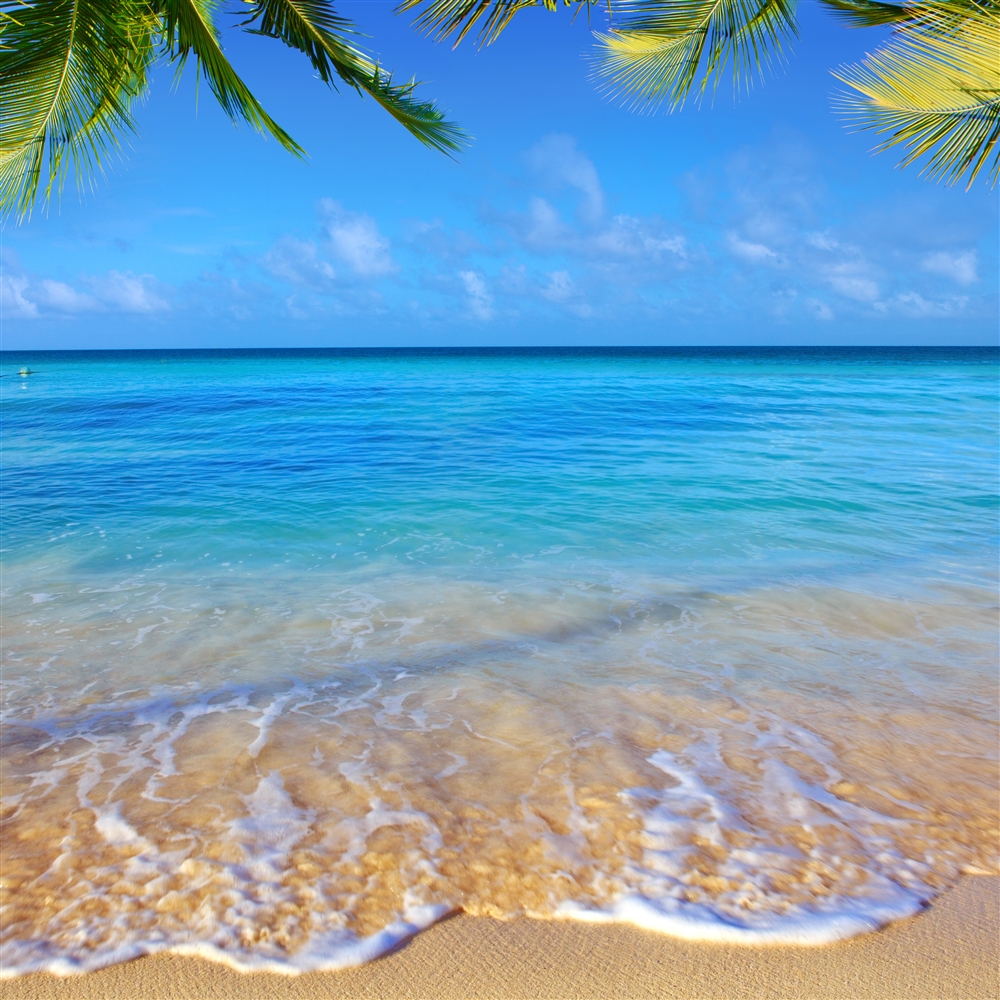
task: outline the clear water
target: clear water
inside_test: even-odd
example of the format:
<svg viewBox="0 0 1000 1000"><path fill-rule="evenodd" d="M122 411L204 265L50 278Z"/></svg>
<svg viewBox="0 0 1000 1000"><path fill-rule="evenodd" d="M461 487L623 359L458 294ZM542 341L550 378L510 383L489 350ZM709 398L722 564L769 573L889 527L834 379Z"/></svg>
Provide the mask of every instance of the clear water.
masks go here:
<svg viewBox="0 0 1000 1000"><path fill-rule="evenodd" d="M997 807L998 352L994 350L656 350L170 352L1 354L3 603L3 973L84 970L156 950L203 954L242 969L331 969L370 959L448 912L625 921L693 939L821 944L912 914L965 871L995 870Z"/></svg>

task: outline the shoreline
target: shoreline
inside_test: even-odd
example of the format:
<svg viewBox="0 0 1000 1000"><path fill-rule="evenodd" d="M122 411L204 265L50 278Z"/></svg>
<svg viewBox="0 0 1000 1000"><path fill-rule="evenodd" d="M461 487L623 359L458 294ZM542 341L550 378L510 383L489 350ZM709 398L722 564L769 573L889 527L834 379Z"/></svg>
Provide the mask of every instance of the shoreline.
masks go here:
<svg viewBox="0 0 1000 1000"><path fill-rule="evenodd" d="M337 972L307 973L292 977L267 973L242 974L207 960L161 953L64 979L47 973L34 973L3 981L4 1000L110 1000L117 997L139 1000L279 1000L305 998L489 998L545 998L652 997L697 1000L752 998L912 1000L995 1000L1000 994L1000 876L971 875L939 897L923 913L847 941L819 947L749 946L689 942L622 924L593 924L579 921L518 919L507 922L460 914L432 926L370 964Z"/></svg>

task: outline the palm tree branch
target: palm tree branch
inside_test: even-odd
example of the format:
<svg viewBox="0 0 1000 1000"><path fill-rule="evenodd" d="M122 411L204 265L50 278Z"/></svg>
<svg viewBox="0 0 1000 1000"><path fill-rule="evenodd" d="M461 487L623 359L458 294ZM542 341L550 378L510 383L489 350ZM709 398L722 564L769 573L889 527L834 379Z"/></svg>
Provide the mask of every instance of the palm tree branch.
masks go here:
<svg viewBox="0 0 1000 1000"><path fill-rule="evenodd" d="M710 84L714 91L731 62L735 88L748 82L754 71L761 72L775 57L781 58L786 41L798 33L794 16L795 0L620 0L611 8L620 18L611 31L597 36L603 49L596 73L609 91L631 100L633 105L654 108L665 100L671 111L682 106L700 76L699 101Z"/></svg>
<svg viewBox="0 0 1000 1000"><path fill-rule="evenodd" d="M367 55L343 37L343 33L354 30L350 22L336 15L327 0L257 0L251 6L248 18L241 24L253 33L275 38L307 55L320 77L332 87L335 74L355 89L368 94L422 142L446 153L457 151L467 144L469 137L456 125L446 120L443 113L431 102L414 99L413 92L418 84L414 81L399 85Z"/></svg>
<svg viewBox="0 0 1000 1000"><path fill-rule="evenodd" d="M896 3L883 0L820 0L824 5L848 24L854 27L878 27L897 24L913 19L913 3Z"/></svg>
<svg viewBox="0 0 1000 1000"><path fill-rule="evenodd" d="M6 52L0 63L0 215L16 211L21 218L28 214L38 191L47 150L49 163L46 199L57 183L61 186L69 160L75 160L79 181L102 170L105 152L120 149L119 131L135 129L129 106L145 90L147 69L152 57L150 29L154 21L145 0L39 0L34 4L4 3L3 30Z"/></svg>
<svg viewBox="0 0 1000 1000"><path fill-rule="evenodd" d="M223 53L213 16L216 5L212 0L158 0L156 6L163 19L162 34L164 51L182 67L191 52L196 56L199 71L205 78L222 108L233 121L244 120L260 133L269 133L287 150L301 156L305 151L268 114L235 71Z"/></svg>
<svg viewBox="0 0 1000 1000"><path fill-rule="evenodd" d="M16 207L22 216L29 210L39 183L48 127L64 89L73 49L80 4L74 2L70 6L64 27L65 45L61 60L57 57L56 72L46 95L40 101L22 104L17 110L3 106L19 96L15 81L18 67L8 65L0 78L3 96L0 111L5 112L0 120L6 123L0 132L0 177L6 182L8 172L12 173L12 182L19 173L22 180L16 192L17 200ZM24 21L16 23L23 28Z"/></svg>
<svg viewBox="0 0 1000 1000"><path fill-rule="evenodd" d="M541 6L551 11L556 9L558 0L403 0L397 9L398 14L422 8L413 23L417 28L441 41L454 33L456 47L480 20L484 18L478 41L480 46L492 44L509 24L518 12L527 8ZM564 3L591 4L596 0L564 0Z"/></svg>
<svg viewBox="0 0 1000 1000"><path fill-rule="evenodd" d="M991 183L995 184L1000 174L1000 4L921 4L914 19L900 27L889 43L857 65L840 67L833 74L855 92L839 94L836 104L860 127L887 136L875 151L902 145L906 151L900 166L906 166L921 157L929 156L924 169L932 177L956 184L967 172L969 187L992 154Z"/></svg>

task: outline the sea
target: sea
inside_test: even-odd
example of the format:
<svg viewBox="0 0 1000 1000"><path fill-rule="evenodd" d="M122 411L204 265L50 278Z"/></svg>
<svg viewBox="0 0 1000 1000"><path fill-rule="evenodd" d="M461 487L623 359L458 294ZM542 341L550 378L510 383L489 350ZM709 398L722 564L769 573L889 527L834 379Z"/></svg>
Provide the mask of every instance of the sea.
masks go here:
<svg viewBox="0 0 1000 1000"><path fill-rule="evenodd" d="M365 963L450 914L629 923L669 936L752 946L827 944L914 915L967 873L997 872L999 353L995 348L594 349L133 351L0 353L2 597L2 974L76 973L160 951L207 957L243 971L303 972Z"/></svg>

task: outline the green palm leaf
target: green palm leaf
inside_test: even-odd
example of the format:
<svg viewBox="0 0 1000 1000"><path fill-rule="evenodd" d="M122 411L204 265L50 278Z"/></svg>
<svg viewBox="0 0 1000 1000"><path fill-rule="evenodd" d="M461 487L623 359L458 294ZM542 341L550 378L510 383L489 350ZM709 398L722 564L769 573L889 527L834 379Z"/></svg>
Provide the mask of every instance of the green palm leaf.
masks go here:
<svg viewBox="0 0 1000 1000"><path fill-rule="evenodd" d="M997 184L1000 164L1000 3L967 1L963 3L922 4L914 7L914 17L900 26L890 42L860 64L841 68L833 74L856 92L842 95L838 104L863 128L889 135L877 148L877 152L901 144L908 150L899 166L906 166L922 156L928 156L924 171L953 185L968 173L968 187L992 156L991 184Z"/></svg>
<svg viewBox="0 0 1000 1000"><path fill-rule="evenodd" d="M244 120L257 130L272 135L287 150L302 156L303 149L270 117L225 58L216 21L221 0L0 0L0 219L13 212L23 219L30 212L48 160L47 199L63 183L69 164L74 162L79 183L94 183L109 153L120 151L122 136L135 131L133 104L148 91L148 69L159 55L176 63L179 73L191 55L223 109L235 121ZM306 54L323 79L332 84L334 74L374 99L423 142L447 153L460 149L468 137L431 103L414 98L415 81L400 84L343 36L352 29L325 0L258 0L249 6L253 32L275 37Z"/></svg>
<svg viewBox="0 0 1000 1000"><path fill-rule="evenodd" d="M612 9L616 17L612 31L598 36L603 50L597 72L611 92L628 99L634 107L657 108L664 100L672 111L682 106L694 88L700 100L711 83L713 91L728 68L732 71L735 87L748 86L753 75L781 56L785 43L797 33L794 15L795 0L617 0Z"/></svg>
<svg viewBox="0 0 1000 1000"><path fill-rule="evenodd" d="M214 19L218 3L213 0L158 0L156 7L162 18L162 35L164 51L177 63L179 72L192 52L197 58L198 71L206 80L221 106L233 121L243 119L259 132L269 132L285 149L302 156L304 151L267 113L239 77L223 53Z"/></svg>
<svg viewBox="0 0 1000 1000"><path fill-rule="evenodd" d="M897 24L911 19L914 15L912 4L885 2L885 0L821 0L825 5L853 27L877 27L892 24Z"/></svg>
<svg viewBox="0 0 1000 1000"><path fill-rule="evenodd" d="M456 47L480 20L485 18L479 37L479 45L488 45L495 41L519 11L530 7L543 6L550 11L556 9L559 0L403 0L398 9L399 13L422 8L414 23L418 29L434 35L439 42L452 34L456 34L455 43ZM595 0L562 0L567 7L572 3L591 3Z"/></svg>
<svg viewBox="0 0 1000 1000"><path fill-rule="evenodd" d="M131 107L146 88L146 74L155 54L150 33L155 21L147 3L130 0L52 0L30 4L6 2L1 6L3 55L0 59L0 213L16 212L22 219L29 213L48 158L47 198L55 185L61 189L69 163L75 161L78 180L93 179L107 153L121 149L120 133L135 130Z"/></svg>
<svg viewBox="0 0 1000 1000"><path fill-rule="evenodd" d="M343 37L344 33L353 31L351 23L337 15L326 0L258 0L250 7L250 17L242 24L254 33L279 39L286 44L305 53L323 81L333 86L335 75L354 88L371 96L391 115L426 145L445 152L458 151L468 143L468 137L458 126L446 120L443 114L433 103L414 99L415 80L399 85L369 57Z"/></svg>

